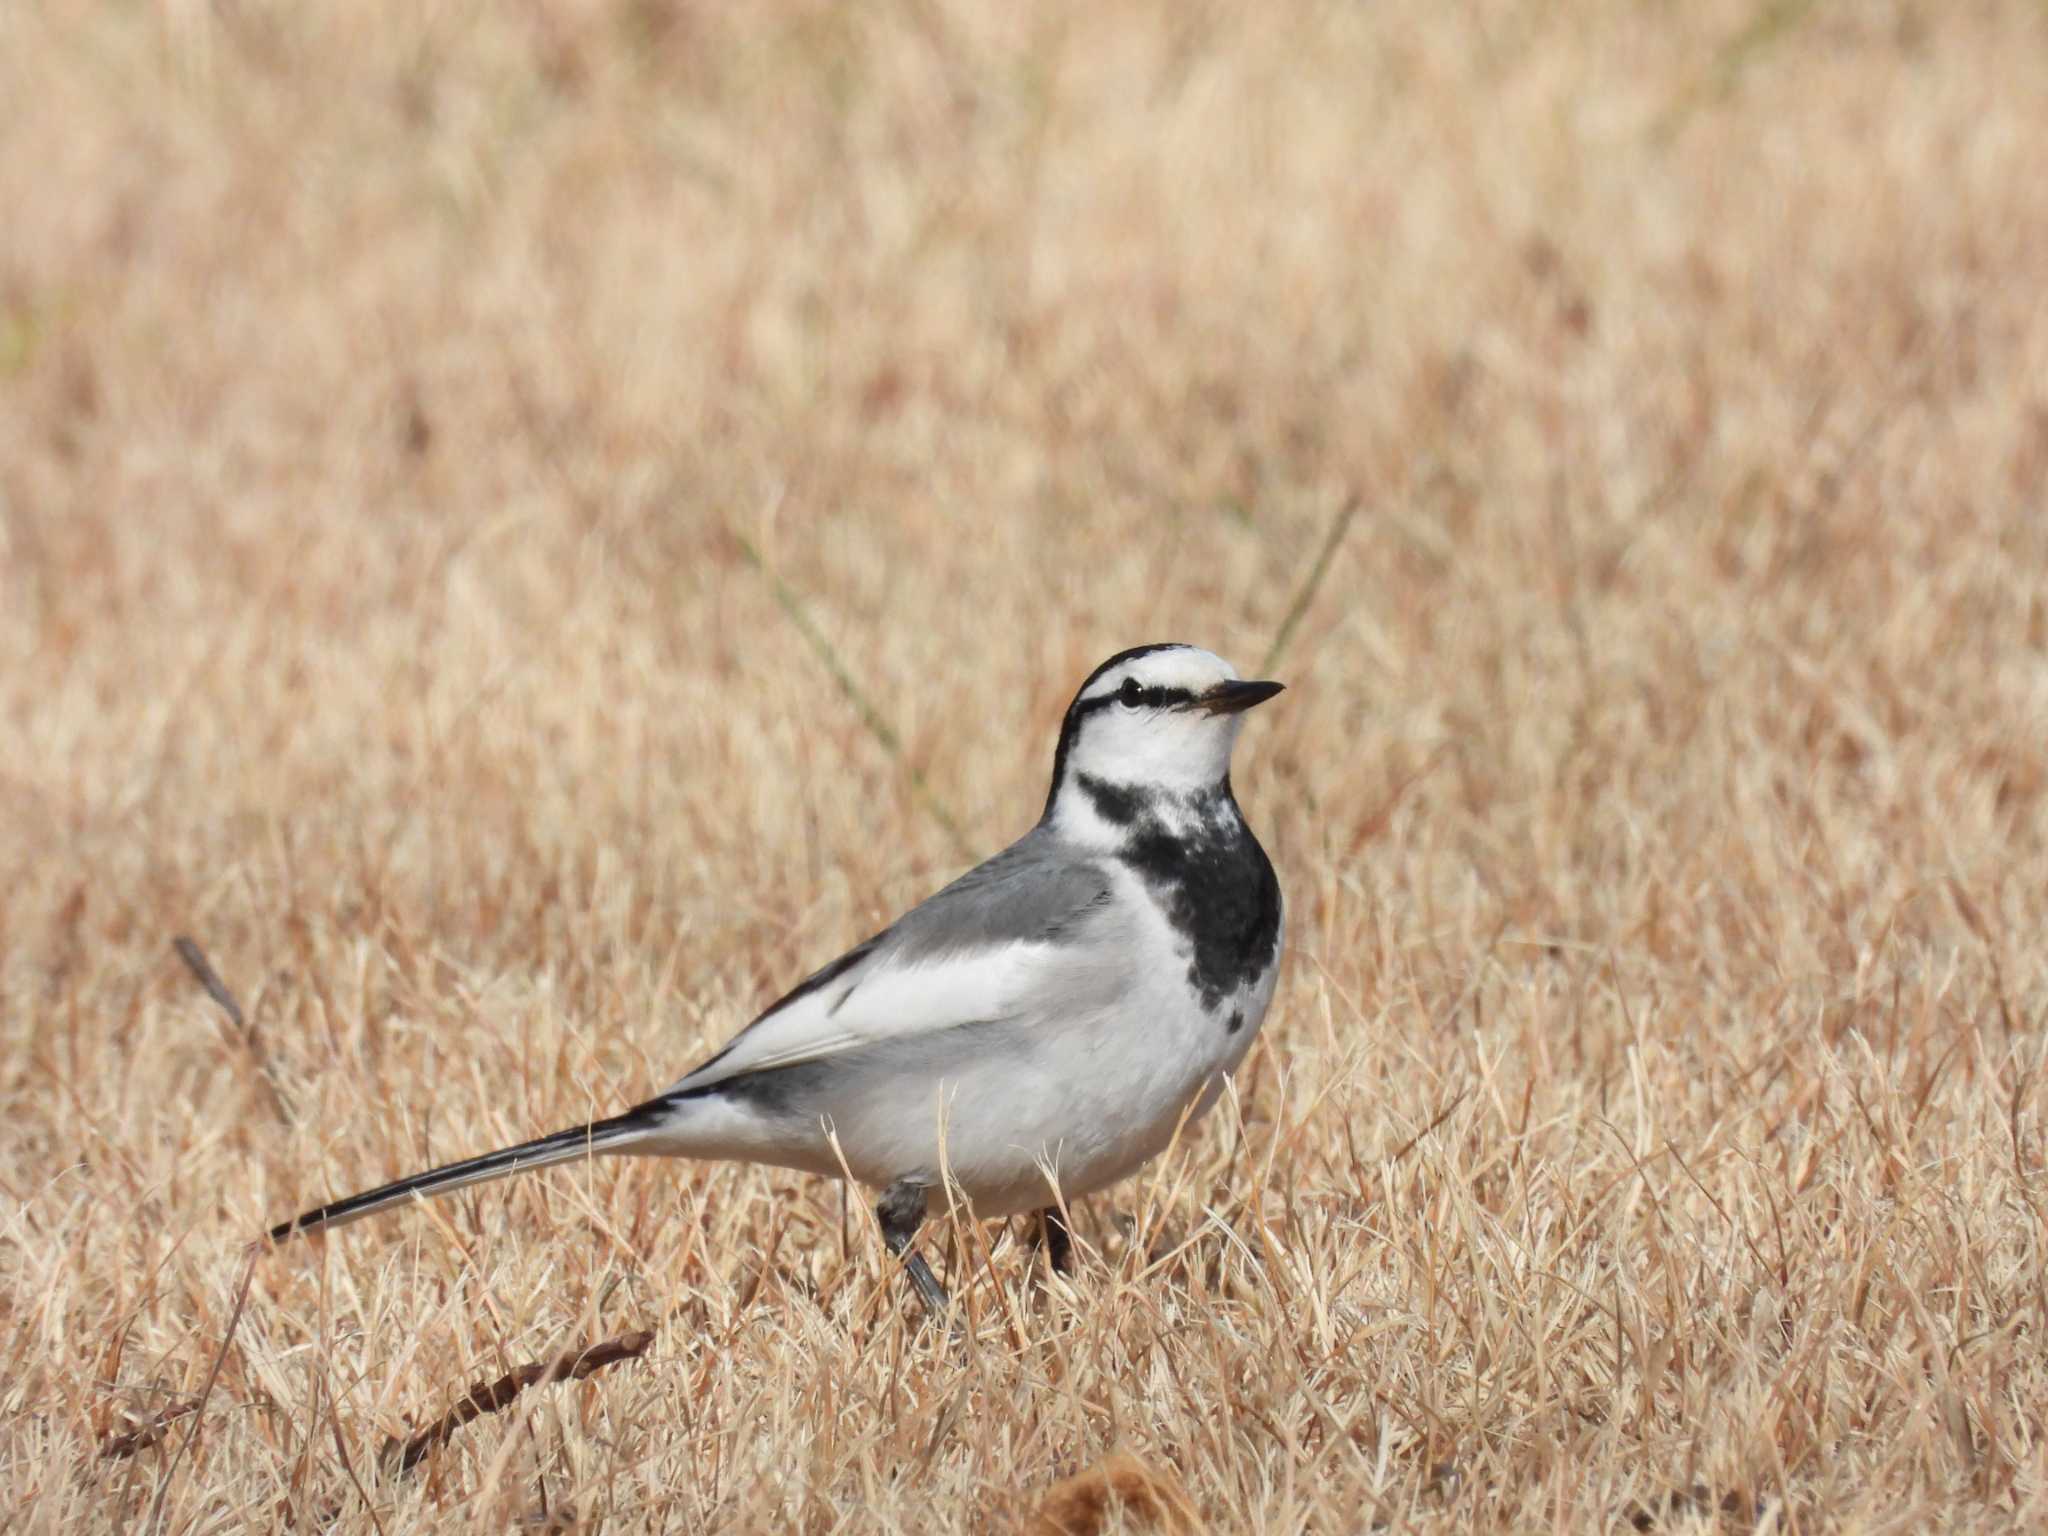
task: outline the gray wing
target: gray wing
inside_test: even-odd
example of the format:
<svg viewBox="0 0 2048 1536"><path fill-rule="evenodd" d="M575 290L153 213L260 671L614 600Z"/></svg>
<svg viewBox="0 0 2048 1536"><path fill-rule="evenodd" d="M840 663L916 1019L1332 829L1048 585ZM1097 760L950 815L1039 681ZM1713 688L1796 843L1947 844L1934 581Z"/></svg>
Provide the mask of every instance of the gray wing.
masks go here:
<svg viewBox="0 0 2048 1536"><path fill-rule="evenodd" d="M1105 867L1065 852L1041 828L943 888L882 932L811 976L754 1020L719 1053L669 1089L670 1095L706 1089L741 1074L812 1061L864 1046L972 1024L1006 1020L1084 1000L1076 994L1123 982L1083 957L1103 935L1113 916L1112 884Z"/></svg>

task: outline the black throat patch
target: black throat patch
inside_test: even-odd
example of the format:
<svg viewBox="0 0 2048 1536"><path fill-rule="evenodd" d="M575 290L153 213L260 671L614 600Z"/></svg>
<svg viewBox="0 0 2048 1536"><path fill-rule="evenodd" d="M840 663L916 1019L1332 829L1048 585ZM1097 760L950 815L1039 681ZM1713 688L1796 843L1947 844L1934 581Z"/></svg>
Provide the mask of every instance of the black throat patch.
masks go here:
<svg viewBox="0 0 2048 1536"><path fill-rule="evenodd" d="M1145 880L1189 950L1188 981L1211 1014L1264 975L1278 955L1282 901L1275 871L1237 808L1227 776L1217 789L1177 804L1185 809L1186 827L1171 827L1143 791L1082 775L1076 780L1102 818L1125 832L1117 857Z"/></svg>

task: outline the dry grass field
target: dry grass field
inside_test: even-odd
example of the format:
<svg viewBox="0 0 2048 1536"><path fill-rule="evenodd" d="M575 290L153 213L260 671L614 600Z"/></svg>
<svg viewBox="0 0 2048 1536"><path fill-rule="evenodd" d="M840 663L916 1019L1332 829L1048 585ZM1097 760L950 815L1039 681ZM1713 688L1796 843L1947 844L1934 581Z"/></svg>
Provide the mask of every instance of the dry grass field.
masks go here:
<svg viewBox="0 0 2048 1536"><path fill-rule="evenodd" d="M2048 9L2019 0L961 5L26 0L0 9L0 1515L7 1531L2003 1531L2048 1525ZM1032 822L1066 697L1102 655L1161 637L1197 640L1292 686L1247 727L1236 779L1290 900L1287 972L1235 1097L1144 1178L1082 1208L1073 1282L1039 1278L1019 1226L927 1230L968 1314L958 1342L920 1326L857 1198L772 1170L633 1162L559 1168L244 1261L257 1230L328 1195L615 1109L672 1080L794 979ZM383 1449L445 1414L471 1385L645 1329L644 1353L522 1394L399 1472ZM247 1012L238 1032L171 948L194 938Z"/></svg>

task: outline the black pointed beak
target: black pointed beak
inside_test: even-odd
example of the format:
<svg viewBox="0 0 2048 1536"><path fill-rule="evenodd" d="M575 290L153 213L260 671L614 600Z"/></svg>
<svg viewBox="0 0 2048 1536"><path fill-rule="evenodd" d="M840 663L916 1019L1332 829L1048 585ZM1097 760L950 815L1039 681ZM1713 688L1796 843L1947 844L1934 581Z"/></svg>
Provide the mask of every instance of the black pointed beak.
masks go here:
<svg viewBox="0 0 2048 1536"><path fill-rule="evenodd" d="M1239 713L1266 701L1284 690L1284 684L1272 681L1236 680L1219 684L1207 690L1196 699L1196 706L1208 713L1218 715Z"/></svg>

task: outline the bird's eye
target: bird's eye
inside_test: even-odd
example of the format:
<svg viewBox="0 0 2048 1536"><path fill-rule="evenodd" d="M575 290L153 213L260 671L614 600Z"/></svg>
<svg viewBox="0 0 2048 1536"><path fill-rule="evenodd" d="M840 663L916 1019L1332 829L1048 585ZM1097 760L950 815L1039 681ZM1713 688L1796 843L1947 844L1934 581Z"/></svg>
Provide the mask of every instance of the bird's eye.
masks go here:
<svg viewBox="0 0 2048 1536"><path fill-rule="evenodd" d="M1135 709L1143 702L1144 690L1135 677L1127 677L1122 683L1118 693L1119 702L1126 708Z"/></svg>

